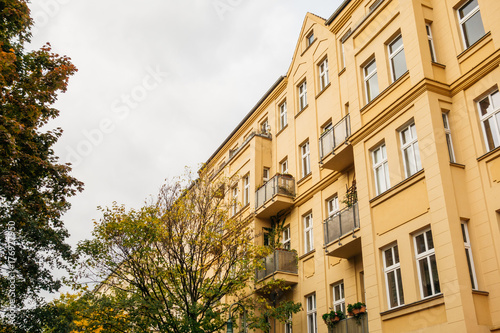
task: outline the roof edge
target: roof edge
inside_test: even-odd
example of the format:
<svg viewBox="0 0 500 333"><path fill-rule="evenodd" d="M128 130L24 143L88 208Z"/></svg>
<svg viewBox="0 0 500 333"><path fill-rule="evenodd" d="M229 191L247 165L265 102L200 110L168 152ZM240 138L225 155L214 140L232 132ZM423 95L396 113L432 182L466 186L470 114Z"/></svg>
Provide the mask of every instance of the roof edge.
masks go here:
<svg viewBox="0 0 500 333"><path fill-rule="evenodd" d="M351 1L352 0L345 0L337 9L330 17L327 21L326 19L325 25L330 25L333 21L342 11Z"/></svg>
<svg viewBox="0 0 500 333"><path fill-rule="evenodd" d="M276 88L285 78L285 76L280 76L276 81L261 98L257 103L243 119L235 128L224 141L208 159L205 163L207 166L211 161L224 146L235 134L244 124L258 108L271 94Z"/></svg>

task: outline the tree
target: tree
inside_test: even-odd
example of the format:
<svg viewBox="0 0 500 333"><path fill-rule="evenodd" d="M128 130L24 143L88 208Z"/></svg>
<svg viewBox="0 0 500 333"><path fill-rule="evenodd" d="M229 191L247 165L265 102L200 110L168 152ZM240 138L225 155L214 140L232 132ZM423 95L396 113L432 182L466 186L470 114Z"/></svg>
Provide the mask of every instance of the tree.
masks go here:
<svg viewBox="0 0 500 333"><path fill-rule="evenodd" d="M114 205L104 210L102 219L94 225L93 239L81 242L78 248L83 260L84 277L101 283L94 295L95 312L102 312L100 325L111 332L146 332L150 331L173 332L217 332L225 325L229 299L244 289L254 274L255 251L253 234L247 221L229 217L231 204L224 197L232 180L212 182L203 177L196 179L188 175L186 181L171 182L162 187L157 199L140 209L127 211L123 206ZM112 316L105 316L103 309L110 306L118 312ZM126 315L128 320L122 320L119 314Z"/></svg>
<svg viewBox="0 0 500 333"><path fill-rule="evenodd" d="M62 133L61 128L45 131L41 129L49 120L58 116L59 111L52 107L59 93L66 91L68 78L77 71L69 58L52 53L49 44L36 51L25 51L25 43L29 42L32 22L26 0L2 0L0 5L0 208L0 311L5 314L9 307L21 308L29 301L40 302L40 291L55 292L61 285L61 281L52 274L54 268L68 268L74 260L71 248L65 241L69 235L63 224L62 214L70 208L67 198L82 190L82 183L70 176L70 164L60 164L52 148Z"/></svg>

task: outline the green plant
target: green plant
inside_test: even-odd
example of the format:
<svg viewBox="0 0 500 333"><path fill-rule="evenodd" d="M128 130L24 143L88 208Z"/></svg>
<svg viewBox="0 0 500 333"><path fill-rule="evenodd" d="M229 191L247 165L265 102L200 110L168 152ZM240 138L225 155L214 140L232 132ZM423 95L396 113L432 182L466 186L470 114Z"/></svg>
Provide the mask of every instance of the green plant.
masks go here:
<svg viewBox="0 0 500 333"><path fill-rule="evenodd" d="M357 323L360 324L360 320L362 316L366 313L366 307L365 303L359 302L352 304L348 304L347 309L348 314L353 317L354 317Z"/></svg>
<svg viewBox="0 0 500 333"><path fill-rule="evenodd" d="M328 313L322 314L322 318L327 326L327 327L332 328L334 328L339 321L345 319L345 314L341 311L336 311L332 310Z"/></svg>

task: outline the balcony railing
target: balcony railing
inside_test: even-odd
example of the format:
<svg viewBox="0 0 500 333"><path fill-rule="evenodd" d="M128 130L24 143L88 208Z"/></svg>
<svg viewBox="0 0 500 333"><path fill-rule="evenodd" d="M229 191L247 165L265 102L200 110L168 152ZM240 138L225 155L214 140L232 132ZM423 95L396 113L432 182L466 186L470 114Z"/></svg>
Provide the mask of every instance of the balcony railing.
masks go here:
<svg viewBox="0 0 500 333"><path fill-rule="evenodd" d="M256 200L255 198L256 205L256 209L262 206L269 200L278 194L287 196L291 197L295 197L295 181L293 177L286 175L277 174L256 191Z"/></svg>
<svg viewBox="0 0 500 333"><path fill-rule="evenodd" d="M353 316L340 321L335 326L335 328L329 328L328 331L330 333L369 333L368 326L368 313L359 318L359 322L356 322L356 320Z"/></svg>
<svg viewBox="0 0 500 333"><path fill-rule="evenodd" d="M324 221L324 225L325 245L336 240L340 240L341 237L351 232L354 232L355 229L359 228L359 220L358 203L356 202L351 206L340 211L336 214L331 216Z"/></svg>
<svg viewBox="0 0 500 333"><path fill-rule="evenodd" d="M335 148L345 142L347 138L351 135L350 118L349 114L343 118L329 130L322 134L319 140L320 154L320 158L321 160L327 156L335 150Z"/></svg>
<svg viewBox="0 0 500 333"><path fill-rule="evenodd" d="M263 259L263 269L256 271L256 279L259 280L263 279L277 272L283 272L297 274L298 272L297 258L297 254L293 251L277 249L275 251Z"/></svg>

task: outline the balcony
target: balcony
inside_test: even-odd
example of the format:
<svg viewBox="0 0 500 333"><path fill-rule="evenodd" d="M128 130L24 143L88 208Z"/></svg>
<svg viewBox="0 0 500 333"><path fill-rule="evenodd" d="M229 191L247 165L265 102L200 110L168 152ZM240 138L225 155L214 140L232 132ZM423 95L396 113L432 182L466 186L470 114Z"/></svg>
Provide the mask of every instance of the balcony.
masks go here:
<svg viewBox="0 0 500 333"><path fill-rule="evenodd" d="M361 239L358 232L360 227L359 220L359 215L358 204L356 201L352 206L344 209L326 219L323 223L324 227L325 246L328 255L343 258L349 258L361 252ZM352 235L352 237L348 237L348 235Z"/></svg>
<svg viewBox="0 0 500 333"><path fill-rule="evenodd" d="M352 165L354 161L352 145L348 144L347 140L351 134L350 118L349 113L329 130L322 134L319 140L320 158L320 163L323 168L325 168L337 171L341 171Z"/></svg>
<svg viewBox="0 0 500 333"><path fill-rule="evenodd" d="M259 281L265 279L270 276L275 275L275 279L280 279L284 280L286 284L293 285L298 283L298 272L297 255L295 251L285 250L281 249L277 249L272 253L263 259L263 265L262 269L256 271L256 280Z"/></svg>
<svg viewBox="0 0 500 333"><path fill-rule="evenodd" d="M256 205L255 213L258 218L268 218L275 215L279 212L292 206L295 196L295 181L293 176L277 174L257 190L255 199Z"/></svg>
<svg viewBox="0 0 500 333"><path fill-rule="evenodd" d="M359 318L359 324L355 318L351 317L340 321L333 329L331 328L328 329L328 333L369 333L368 326L368 313Z"/></svg>

